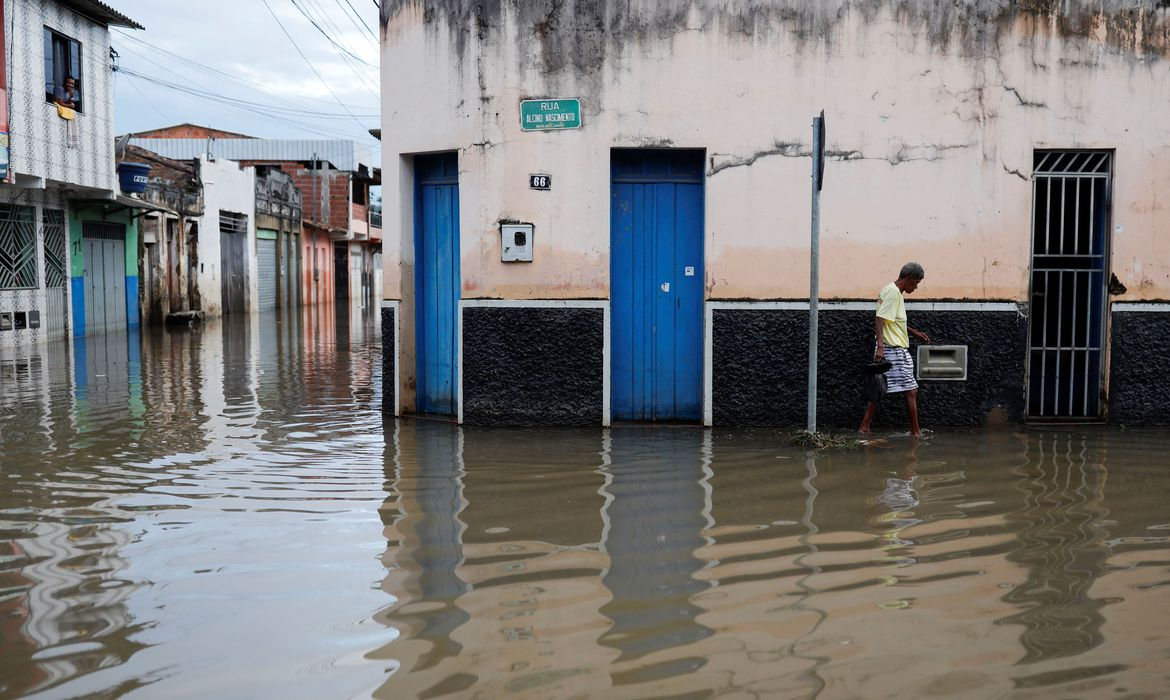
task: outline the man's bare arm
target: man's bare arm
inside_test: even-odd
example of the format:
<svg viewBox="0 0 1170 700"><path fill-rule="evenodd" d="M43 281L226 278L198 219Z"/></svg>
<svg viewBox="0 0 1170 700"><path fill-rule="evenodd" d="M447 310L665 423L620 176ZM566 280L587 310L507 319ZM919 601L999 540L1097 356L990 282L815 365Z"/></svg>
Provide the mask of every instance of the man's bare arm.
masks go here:
<svg viewBox="0 0 1170 700"><path fill-rule="evenodd" d="M908 332L914 335L918 338L924 343L929 344L932 342L929 336L925 333L921 331L917 330L913 328L907 327Z"/></svg>

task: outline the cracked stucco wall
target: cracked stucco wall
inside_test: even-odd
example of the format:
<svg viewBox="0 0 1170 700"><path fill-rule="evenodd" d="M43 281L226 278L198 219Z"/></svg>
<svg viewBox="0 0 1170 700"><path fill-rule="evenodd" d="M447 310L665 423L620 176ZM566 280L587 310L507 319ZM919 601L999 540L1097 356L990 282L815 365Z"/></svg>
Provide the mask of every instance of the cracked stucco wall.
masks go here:
<svg viewBox="0 0 1170 700"><path fill-rule="evenodd" d="M811 117L823 107L827 116L829 160L822 203L822 295L869 299L908 258L923 262L929 276L915 298L1027 299L1033 148L1116 148L1112 268L1129 289L1124 300L1170 299L1170 255L1165 192L1170 169L1170 3L1154 0L1042 0L941 3L918 0L653 3L561 0L495 2L385 2L383 14L383 179L386 195L385 298L404 300L403 314L410 313L413 214L410 195L410 153L458 149L460 159L461 271L465 298L593 298L609 296L609 148L671 146L707 149L705 280L709 299L807 297ZM529 97L582 97L584 129L572 132L533 134L519 131L518 102ZM536 223L535 262L527 266L500 263L498 222L504 218ZM553 175L552 192L529 191L526 176L539 172Z"/></svg>

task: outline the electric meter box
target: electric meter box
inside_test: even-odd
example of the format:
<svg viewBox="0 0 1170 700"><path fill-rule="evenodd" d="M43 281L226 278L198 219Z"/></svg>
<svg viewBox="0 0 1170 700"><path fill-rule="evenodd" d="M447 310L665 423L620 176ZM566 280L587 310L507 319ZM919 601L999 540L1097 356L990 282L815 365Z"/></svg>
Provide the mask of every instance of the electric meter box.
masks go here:
<svg viewBox="0 0 1170 700"><path fill-rule="evenodd" d="M501 224L501 261L506 262L533 262L533 247L534 225L530 223L518 223L516 224Z"/></svg>

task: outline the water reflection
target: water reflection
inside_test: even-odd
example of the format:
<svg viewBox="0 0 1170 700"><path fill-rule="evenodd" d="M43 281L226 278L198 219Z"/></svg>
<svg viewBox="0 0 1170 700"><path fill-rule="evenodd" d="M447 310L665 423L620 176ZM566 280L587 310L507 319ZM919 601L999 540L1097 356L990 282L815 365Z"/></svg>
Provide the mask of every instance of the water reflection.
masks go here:
<svg viewBox="0 0 1170 700"><path fill-rule="evenodd" d="M1020 524L1017 537L1020 546L1007 557L1027 569L1027 580L1004 597L1023 610L1003 621L1024 625L1020 640L1025 652L1022 662L1028 664L1082 654L1102 643L1103 602L1088 595L1093 584L1104 572L1109 554L1101 524L1109 515L1103 504L1106 476L1103 449L1086 437L1074 438L1044 434L1028 442L1021 464L1016 468L1017 484L1025 502L1009 519Z"/></svg>
<svg viewBox="0 0 1170 700"><path fill-rule="evenodd" d="M895 437L854 452L805 453L786 446L780 431L671 429L508 430L408 420L382 423L378 318L333 306L155 333L115 335L8 353L0 362L0 697L578 697L1095 696L1158 695L1170 682L1170 556L1170 476L1163 466L1170 439L1161 431L1085 430L938 434L921 444Z"/></svg>
<svg viewBox="0 0 1170 700"><path fill-rule="evenodd" d="M0 599L0 697L99 695L114 698L183 674L186 691L167 694L174 698L210 684L174 670L180 658L197 658L209 639L196 639L190 648L180 631L199 618L204 629L215 628L216 598L248 597L246 579L237 578L218 593L215 586L184 589L194 574L229 571L240 558L232 552L260 540L265 513L280 512L283 529L296 529L296 513L317 514L316 500L323 494L335 509L344 496L314 492L321 460L314 461L315 445L358 456L371 427L380 423L374 373L379 365L374 317L358 319L358 336L343 355L314 335L317 361L330 366L329 392L341 387L346 398L324 408L303 402L303 366L315 355L304 351L300 318L251 318L174 331L112 333L46 345L6 350L0 358ZM255 569L260 579L281 563L271 551ZM227 525L224 515L244 512L239 530ZM276 494L299 479L308 479L284 500ZM273 620L261 619L253 626L260 637ZM279 468L268 481L248 473ZM223 617L229 621L250 614L242 607ZM186 561L205 561L186 570ZM336 483L353 481L349 473Z"/></svg>
<svg viewBox="0 0 1170 700"><path fill-rule="evenodd" d="M704 664L703 657L670 652L677 647L686 647L714 633L696 620L703 609L691 600L710 585L693 575L706 565L694 552L709 542L702 534L713 523L710 519L708 458L704 454L704 430L669 430L649 433L641 429L613 430L605 492L609 497L601 515L605 523L603 550L609 557L609 565L601 580L613 597L600 611L614 622L598 641L620 651L613 674L615 685L664 679L693 672Z"/></svg>
<svg viewBox="0 0 1170 700"><path fill-rule="evenodd" d="M998 695L1029 687L1099 682L1113 689L1142 685L1120 660L1100 659L1083 631L1103 629L1101 605L1085 596L1109 574L1106 514L1086 501L1051 495L1020 501L1039 475L1019 466L1046 461L1054 443L1068 451L1080 438L1074 434L942 436L924 444L893 440L862 451L808 456L777 446L775 433L685 430L542 431L464 430L448 425L404 422L384 455L393 480L385 588L397 600L381 617L399 636L370 657L396 663L378 697L501 696L701 697L727 694L815 696L834 688L862 695ZM1167 678L1165 635L1157 644L1137 644L1138 655ZM449 584L427 595L416 582L428 565ZM1071 487L1088 498L1102 489L1091 480ZM452 477L443 470L462 459L463 468ZM441 445L441 456L422 447ZM416 533L425 525L434 540Z"/></svg>
<svg viewBox="0 0 1170 700"><path fill-rule="evenodd" d="M416 678L426 677L423 672L458 654L464 648L452 635L471 616L458 606L457 599L469 588L456 572L464 561L463 544L464 525L459 516L467 504L462 495L464 471L460 431L449 425L419 425L396 433L396 448L402 456L395 469L393 491L398 494L397 502L383 510L394 515L386 524L390 543L386 564L393 573L383 584L384 589L403 600L427 600L423 605L402 605L386 618L396 627L404 640L399 649L399 663ZM409 558L395 555L410 552Z"/></svg>

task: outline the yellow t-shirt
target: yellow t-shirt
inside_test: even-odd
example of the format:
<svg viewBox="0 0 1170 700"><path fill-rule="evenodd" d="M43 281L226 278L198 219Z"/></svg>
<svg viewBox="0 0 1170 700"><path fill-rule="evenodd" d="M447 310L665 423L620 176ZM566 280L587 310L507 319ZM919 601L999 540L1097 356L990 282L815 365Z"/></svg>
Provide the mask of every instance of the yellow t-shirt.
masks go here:
<svg viewBox="0 0 1170 700"><path fill-rule="evenodd" d="M885 346L909 348L906 310L903 295L895 283L891 283L881 290L876 315L885 320L883 331L883 338Z"/></svg>

